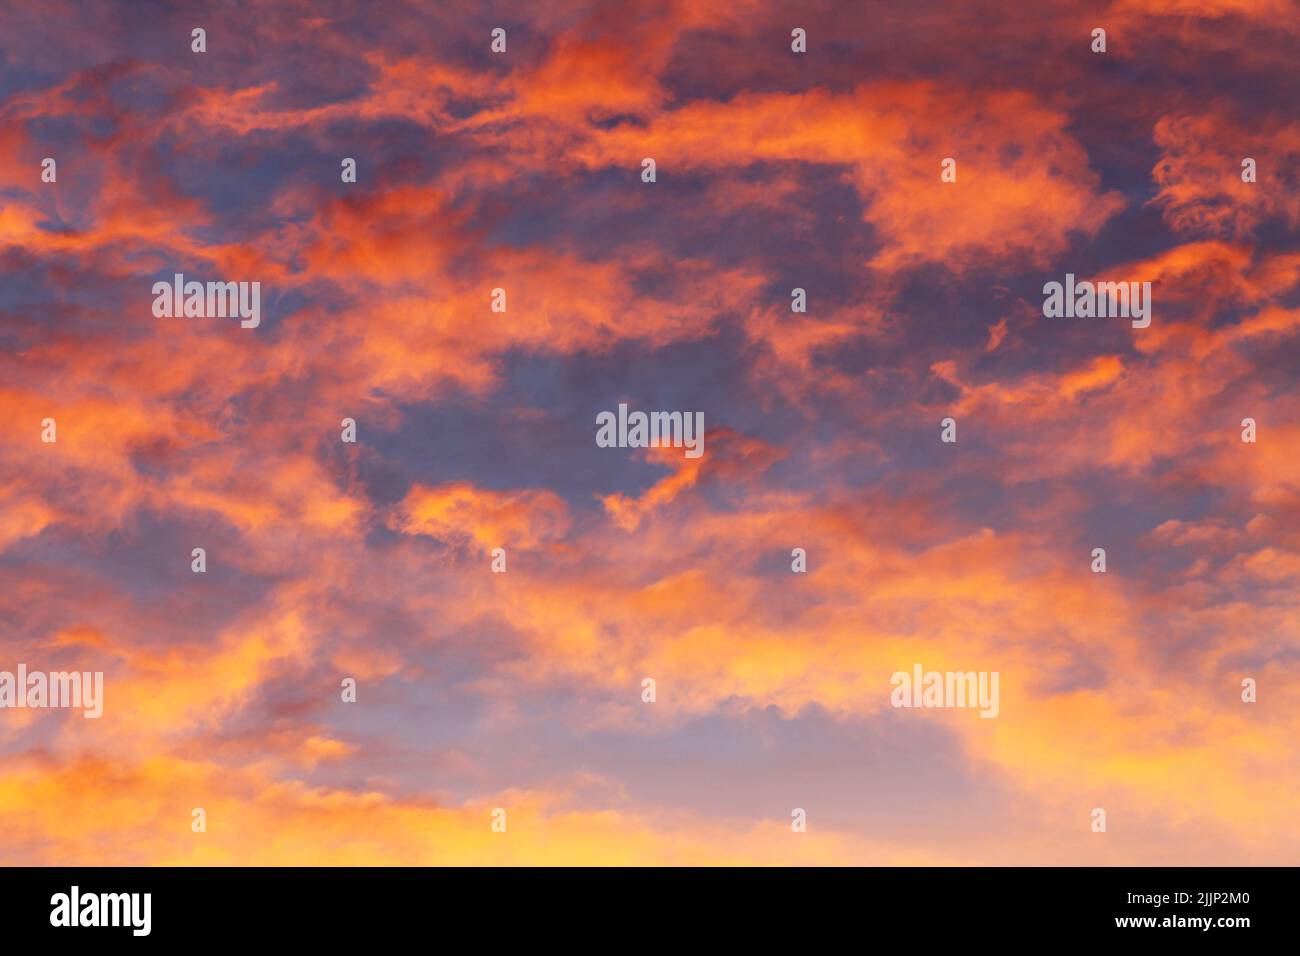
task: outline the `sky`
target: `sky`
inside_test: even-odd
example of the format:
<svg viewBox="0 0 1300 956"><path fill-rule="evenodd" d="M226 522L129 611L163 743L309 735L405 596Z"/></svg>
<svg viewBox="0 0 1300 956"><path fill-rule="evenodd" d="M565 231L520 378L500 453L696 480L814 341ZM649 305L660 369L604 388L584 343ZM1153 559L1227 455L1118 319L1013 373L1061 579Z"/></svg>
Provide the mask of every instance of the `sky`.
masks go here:
<svg viewBox="0 0 1300 956"><path fill-rule="evenodd" d="M0 708L0 863L46 865L1239 865L1295 863L1300 772L1300 425L1295 384L1300 355L1300 13L1290 0L1116 0L1106 3L407 2L3 2L0 30L0 670L103 672L103 716L66 709ZM1083 279L1151 283L1151 322L1044 315L1044 283ZM596 418L619 408L703 413L706 449L599 447ZM999 709L894 707L892 675L914 669L999 674ZM260 282L260 320L155 314L155 281Z"/></svg>

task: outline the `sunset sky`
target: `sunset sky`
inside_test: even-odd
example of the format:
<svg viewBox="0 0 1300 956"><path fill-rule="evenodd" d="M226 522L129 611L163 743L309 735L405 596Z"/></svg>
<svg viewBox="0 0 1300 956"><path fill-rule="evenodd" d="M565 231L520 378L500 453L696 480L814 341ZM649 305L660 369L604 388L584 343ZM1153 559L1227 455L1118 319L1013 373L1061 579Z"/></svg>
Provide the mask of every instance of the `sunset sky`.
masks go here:
<svg viewBox="0 0 1300 956"><path fill-rule="evenodd" d="M1300 422L1300 8L1290 0L1118 0L1106 2L449 2L0 0L0 669L103 671L105 712L0 709L0 863L100 865L475 864L1294 864L1300 853ZM1043 284L1065 277L1153 282L1152 320L1043 317ZM999 672L1000 712L892 707L890 675L913 669ZM618 408L703 412L707 451L597 447L596 415ZM261 319L154 316L152 285L185 279L261 282ZM791 572L791 549L806 549L808 573ZM791 52L791 29L806 29L807 53Z"/></svg>

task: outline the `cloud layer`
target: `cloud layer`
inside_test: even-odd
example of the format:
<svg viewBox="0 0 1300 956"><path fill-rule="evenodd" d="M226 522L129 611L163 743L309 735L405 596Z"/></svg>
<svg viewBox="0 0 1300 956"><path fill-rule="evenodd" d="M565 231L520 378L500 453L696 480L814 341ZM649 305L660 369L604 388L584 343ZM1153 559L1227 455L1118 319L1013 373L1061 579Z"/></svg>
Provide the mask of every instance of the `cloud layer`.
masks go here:
<svg viewBox="0 0 1300 956"><path fill-rule="evenodd" d="M1250 864L1294 861L1300 612L1300 437L1295 388L1300 332L1296 7L1286 1L1060 3L1033 13L990 1L941 7L698 3L383 4L251 2L222 8L58 1L0 8L0 33L28 38L0 56L0 668L104 670L105 716L0 710L0 861L17 864ZM1042 286L1067 274L1154 283L1153 323L1042 317ZM618 407L704 411L707 454L596 447L595 415ZM1000 672L1000 714L892 708L890 674L925 669ZM180 272L193 279L262 282L262 321L153 317L151 284ZM489 52L494 26L508 30L507 53ZM790 52L791 28L807 30L808 53ZM808 833L791 833L791 809L807 810ZM1096 26L1108 29L1107 54L1089 50ZM791 573L791 549L807 551L808 573ZM490 831L492 809L507 809L507 833ZM791 312L791 289L807 290L807 313ZM939 442L944 418L957 420L957 443ZM1242 703L1242 678L1258 682L1258 703ZM192 28L206 29L207 53L191 53ZM1107 809L1108 832L1090 831L1094 807ZM957 159L957 182L940 182L943 158ZM206 549L207 572L191 573L192 548Z"/></svg>

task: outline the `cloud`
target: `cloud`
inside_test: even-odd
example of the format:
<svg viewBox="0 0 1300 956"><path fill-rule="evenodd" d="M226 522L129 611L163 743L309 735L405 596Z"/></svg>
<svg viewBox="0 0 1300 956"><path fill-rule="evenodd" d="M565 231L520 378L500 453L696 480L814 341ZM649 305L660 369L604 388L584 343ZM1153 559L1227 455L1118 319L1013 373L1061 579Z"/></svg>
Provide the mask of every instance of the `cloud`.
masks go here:
<svg viewBox="0 0 1300 956"><path fill-rule="evenodd" d="M337 4L209 12L210 54L189 54L186 15L104 1L0 10L0 31L33 39L9 51L0 96L0 417L0 619L11 622L1 665L104 670L107 706L99 721L55 711L0 712L0 818L10 860L34 864L673 864L1258 863L1294 859L1295 685L1300 498L1294 399L1300 272L1293 170L1300 141L1284 90L1296 71L1285 4L1196 0L1113 4L1103 13L1115 55L1087 50L1094 10L1070 2L1029 21L997 4L863 13L813 4L808 55L790 53L785 15L762 4L542 4L520 14L502 58L460 7L399 3L379 19ZM596 448L594 413L624 402L704 412L706 455ZM151 283L172 274L263 283L263 325L151 315ZM1153 324L1043 317L1041 285L1064 274L1153 283ZM1000 672L1000 717L890 707L890 674L923 667ZM693 768L726 765L739 726L761 741L744 771L781 805L730 805L682 770L646 788L631 753ZM787 801L808 763L854 766L862 738L891 756L888 794L843 778ZM1112 811L1105 841L1086 829L1097 805ZM934 828L899 819L897 804L925 808ZM789 810L807 803L809 833L790 833ZM45 155L59 158L58 183L39 181ZM1240 182L1242 157L1259 161L1259 183ZM208 833L188 829L193 807L208 809ZM357 183L338 178L342 157L358 159ZM496 806L509 810L508 834L489 830ZM1258 680L1259 703L1241 702L1242 678ZM939 421L952 416L959 442L939 442ZM493 574L488 554L507 550L509 572ZM1108 572L1090 571L1093 548L1107 548ZM356 704L340 699L343 677L359 681ZM358 443L340 442L342 419L357 421ZM207 549L207 571L190 571L191 548ZM808 312L789 310L794 287L808 291ZM43 418L57 419L58 442L41 442ZM1242 418L1257 420L1258 441L1240 441ZM658 181L639 180L645 156L657 159ZM943 158L957 160L957 182L939 180Z"/></svg>

